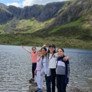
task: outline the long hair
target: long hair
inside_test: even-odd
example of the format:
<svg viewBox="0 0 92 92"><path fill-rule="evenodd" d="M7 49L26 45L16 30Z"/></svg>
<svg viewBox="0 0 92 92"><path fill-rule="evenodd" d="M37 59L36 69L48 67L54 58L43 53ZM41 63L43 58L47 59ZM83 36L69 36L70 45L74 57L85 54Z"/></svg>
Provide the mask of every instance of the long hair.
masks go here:
<svg viewBox="0 0 92 92"><path fill-rule="evenodd" d="M57 53L56 52L56 46L53 44L49 45L49 48L51 47L54 48L53 54ZM50 53L50 51L48 48L48 53Z"/></svg>

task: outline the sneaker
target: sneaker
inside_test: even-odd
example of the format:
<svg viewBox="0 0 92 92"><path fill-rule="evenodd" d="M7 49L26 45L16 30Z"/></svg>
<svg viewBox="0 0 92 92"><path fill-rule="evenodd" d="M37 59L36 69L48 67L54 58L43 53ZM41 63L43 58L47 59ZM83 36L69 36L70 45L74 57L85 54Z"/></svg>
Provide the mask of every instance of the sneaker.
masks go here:
<svg viewBox="0 0 92 92"><path fill-rule="evenodd" d="M32 84L35 86L37 86L37 83L35 82Z"/></svg>
<svg viewBox="0 0 92 92"><path fill-rule="evenodd" d="M38 88L37 89L35 92L42 92L42 89Z"/></svg>

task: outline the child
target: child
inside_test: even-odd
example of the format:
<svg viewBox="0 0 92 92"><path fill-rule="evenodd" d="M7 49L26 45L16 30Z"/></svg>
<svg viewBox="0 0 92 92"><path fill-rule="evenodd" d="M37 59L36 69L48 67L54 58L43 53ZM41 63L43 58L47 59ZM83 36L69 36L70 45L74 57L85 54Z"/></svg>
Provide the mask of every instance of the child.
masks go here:
<svg viewBox="0 0 92 92"><path fill-rule="evenodd" d="M56 71L57 84L57 88L58 92L66 92L66 87L68 83L69 79L69 69L70 71L69 64L69 60L65 61L64 60L63 58L65 57L64 52L65 51L61 48L59 48L58 51L57 55L58 54L57 60Z"/></svg>
<svg viewBox="0 0 92 92"><path fill-rule="evenodd" d="M55 52L56 48L54 44L50 44L52 45L49 45L49 51L48 55L49 57L49 67L51 75L50 74L51 86L52 86L51 89L52 89L51 92L55 92L55 84L56 70L56 55L55 57L56 50Z"/></svg>
<svg viewBox="0 0 92 92"><path fill-rule="evenodd" d="M37 87L37 91L35 92L42 92L43 84L43 76L42 72L43 74L42 65L42 54L40 49L38 52L37 62L36 71L35 69L36 77Z"/></svg>
<svg viewBox="0 0 92 92"><path fill-rule="evenodd" d="M28 81L30 82L34 81L35 74L34 73L36 68L37 58L37 54L36 47L32 47L32 51L30 51L26 49L22 46L22 48L26 50L30 55L31 56L32 68L32 78Z"/></svg>
<svg viewBox="0 0 92 92"><path fill-rule="evenodd" d="M50 84L50 71L48 65L48 59L47 50L44 46L42 49L41 47L42 53L42 66L43 72L45 76L46 84L46 88L47 92L51 92L50 89L51 91Z"/></svg>

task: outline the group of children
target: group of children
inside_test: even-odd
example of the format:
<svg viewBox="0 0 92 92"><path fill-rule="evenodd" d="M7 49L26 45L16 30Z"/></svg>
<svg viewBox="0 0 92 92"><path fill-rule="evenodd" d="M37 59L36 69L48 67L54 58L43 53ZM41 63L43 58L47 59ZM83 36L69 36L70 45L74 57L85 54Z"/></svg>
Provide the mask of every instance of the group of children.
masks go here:
<svg viewBox="0 0 92 92"><path fill-rule="evenodd" d="M32 51L31 52L27 50L30 54L31 53L32 69L32 77L31 81L35 79L35 75L36 73L36 78L37 88L36 92L43 92L43 80L45 76L46 85L46 88L47 92L54 92L56 91L55 86L57 86L57 92L66 92L66 87L69 81L69 74L70 70L69 63L69 57L64 55L64 49L60 48L59 47L56 52L56 49L56 48L54 44L52 44L48 46L44 45L41 49L37 51L36 48L37 47L32 47ZM24 47L23 48L26 50Z"/></svg>

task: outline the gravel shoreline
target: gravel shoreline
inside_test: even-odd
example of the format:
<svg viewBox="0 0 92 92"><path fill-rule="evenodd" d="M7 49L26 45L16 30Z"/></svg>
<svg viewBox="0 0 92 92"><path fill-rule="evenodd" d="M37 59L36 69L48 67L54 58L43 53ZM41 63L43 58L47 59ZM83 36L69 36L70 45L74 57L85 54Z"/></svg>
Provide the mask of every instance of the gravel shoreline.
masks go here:
<svg viewBox="0 0 92 92"><path fill-rule="evenodd" d="M66 90L68 90L65 92L91 92L91 88L90 91L87 91L87 88L82 89L77 86L73 85L69 85L71 84L68 85ZM37 88L36 84L32 83L30 83L29 90L29 92L35 92ZM43 92L47 92L46 91L45 81L44 83ZM57 92L57 90L55 91ZM56 89L57 89L57 88L56 87Z"/></svg>

